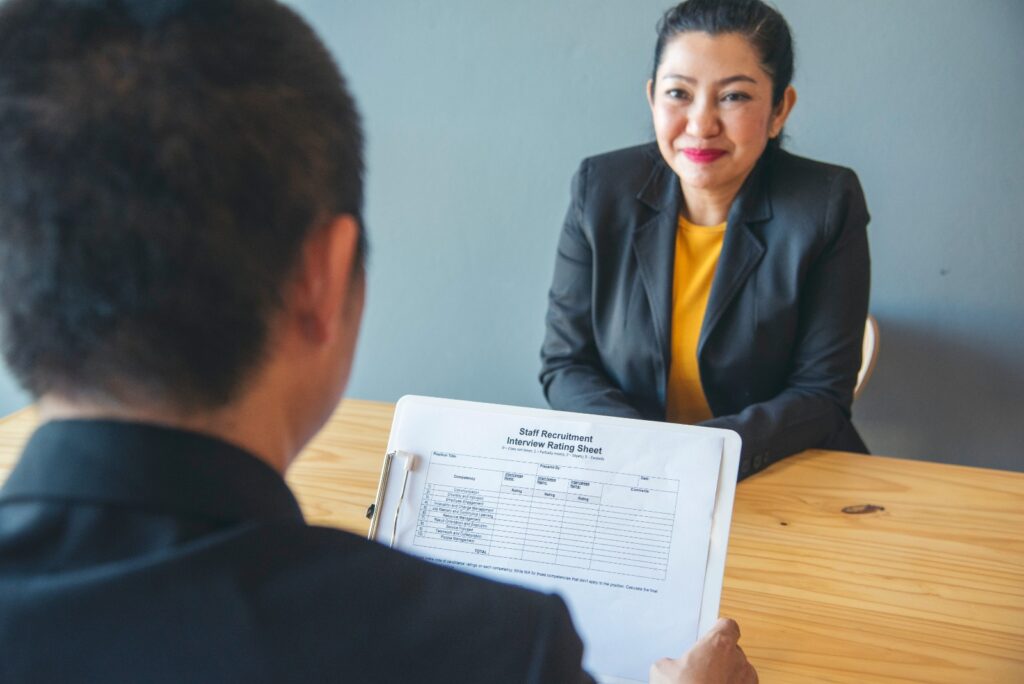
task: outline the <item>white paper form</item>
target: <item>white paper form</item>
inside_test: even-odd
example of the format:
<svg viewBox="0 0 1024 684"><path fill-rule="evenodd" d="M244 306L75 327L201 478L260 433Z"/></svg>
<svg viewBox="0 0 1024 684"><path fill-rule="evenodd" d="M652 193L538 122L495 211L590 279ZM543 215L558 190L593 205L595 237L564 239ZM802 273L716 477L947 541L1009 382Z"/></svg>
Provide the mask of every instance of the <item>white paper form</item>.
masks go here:
<svg viewBox="0 0 1024 684"><path fill-rule="evenodd" d="M729 432L621 419L410 397L399 403L388 449L417 454L400 507L396 483L385 492L381 511L398 511L396 524L382 524L377 540L388 543L395 528L395 546L426 559L496 579L558 593L564 597L585 644L585 668L606 678L645 681L650 664L664 656L678 656L699 637L702 609L719 602L704 600L712 529L720 481L735 480L735 464L731 474L723 474L723 453ZM720 577L710 585L720 593Z"/></svg>

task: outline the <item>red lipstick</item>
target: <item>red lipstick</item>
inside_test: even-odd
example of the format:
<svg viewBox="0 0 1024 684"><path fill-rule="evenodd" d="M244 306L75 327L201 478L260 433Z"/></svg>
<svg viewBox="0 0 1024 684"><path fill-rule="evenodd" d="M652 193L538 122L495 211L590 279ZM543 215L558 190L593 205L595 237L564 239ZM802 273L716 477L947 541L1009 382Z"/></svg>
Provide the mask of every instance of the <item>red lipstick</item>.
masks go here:
<svg viewBox="0 0 1024 684"><path fill-rule="evenodd" d="M710 163L715 161L726 153L725 150L709 148L710 149L684 148L683 153L688 159L696 163Z"/></svg>

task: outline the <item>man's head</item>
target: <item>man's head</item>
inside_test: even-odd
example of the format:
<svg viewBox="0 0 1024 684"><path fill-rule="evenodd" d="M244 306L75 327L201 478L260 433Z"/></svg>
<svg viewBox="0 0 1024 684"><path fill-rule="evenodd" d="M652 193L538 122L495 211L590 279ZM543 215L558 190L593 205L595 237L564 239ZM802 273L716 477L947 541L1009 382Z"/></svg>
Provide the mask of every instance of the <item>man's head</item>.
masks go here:
<svg viewBox="0 0 1024 684"><path fill-rule="evenodd" d="M355 105L335 64L309 27L290 10L271 0L9 0L0 6L0 323L5 357L14 374L31 393L118 405L150 402L190 413L214 409L233 400L266 358L276 317L284 306L296 274L321 234L345 216L358 234L353 278L360 278L365 241L360 220L363 192L362 136Z"/></svg>

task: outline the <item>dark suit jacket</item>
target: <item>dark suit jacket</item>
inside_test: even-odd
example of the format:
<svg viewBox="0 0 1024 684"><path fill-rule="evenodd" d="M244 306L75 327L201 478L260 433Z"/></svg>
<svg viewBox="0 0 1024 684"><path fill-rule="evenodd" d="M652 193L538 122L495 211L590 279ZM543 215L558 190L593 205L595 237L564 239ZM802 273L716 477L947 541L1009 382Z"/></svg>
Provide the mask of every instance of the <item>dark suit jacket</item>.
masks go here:
<svg viewBox="0 0 1024 684"><path fill-rule="evenodd" d="M284 480L264 463L231 445L203 436L137 424L71 421L47 424L36 433L0 494L0 682L445 682L582 682L581 645L561 599L458 573L391 550L338 530L308 526Z"/></svg>
<svg viewBox="0 0 1024 684"><path fill-rule="evenodd" d="M813 447L866 452L866 448L850 422L852 395L861 358L862 337L868 308L870 266L866 230L869 217L858 180L851 170L776 151L766 152L746 181L732 207L698 345L701 382L714 418L705 424L736 430L744 441L739 475L748 476L787 455ZM678 178L663 160L654 143L585 159L574 178L571 202L559 243L549 303L540 377L548 402L558 409L664 421L669 359L675 238L682 199Z"/></svg>

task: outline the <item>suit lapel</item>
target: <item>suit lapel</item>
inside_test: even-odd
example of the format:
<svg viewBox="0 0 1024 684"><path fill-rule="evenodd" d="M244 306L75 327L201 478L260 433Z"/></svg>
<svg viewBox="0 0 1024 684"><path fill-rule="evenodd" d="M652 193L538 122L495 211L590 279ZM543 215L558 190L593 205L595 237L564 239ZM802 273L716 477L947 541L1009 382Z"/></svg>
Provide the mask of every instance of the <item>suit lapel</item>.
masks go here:
<svg viewBox="0 0 1024 684"><path fill-rule="evenodd" d="M654 322L657 354L654 360L656 377L660 382L658 392L663 403L670 351L670 334L675 243L681 200L681 193L676 175L661 161L659 154L655 148L651 174L636 198L648 208L649 217L637 225L633 238L633 251L638 264L639 275L644 285Z"/></svg>
<svg viewBox="0 0 1024 684"><path fill-rule="evenodd" d="M647 207L650 215L636 226L632 245L640 274L651 308L659 354L654 360L656 376L659 380L658 395L663 404L671 351L671 327L675 242L682 199L678 178L662 160L659 153L654 149L651 174L636 199ZM726 310L764 255L765 248L751 228L751 224L770 220L772 212L767 190L766 166L770 164L771 152L764 155L743 185L730 211L721 255L712 286L698 345L698 357L705 343Z"/></svg>
<svg viewBox="0 0 1024 684"><path fill-rule="evenodd" d="M751 229L751 224L769 220L772 214L767 192L765 167L770 161L771 152L763 156L742 187L730 210L722 249L712 286L698 344L699 357L706 342L727 308L764 255L765 248Z"/></svg>

